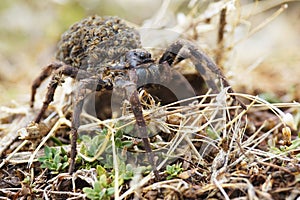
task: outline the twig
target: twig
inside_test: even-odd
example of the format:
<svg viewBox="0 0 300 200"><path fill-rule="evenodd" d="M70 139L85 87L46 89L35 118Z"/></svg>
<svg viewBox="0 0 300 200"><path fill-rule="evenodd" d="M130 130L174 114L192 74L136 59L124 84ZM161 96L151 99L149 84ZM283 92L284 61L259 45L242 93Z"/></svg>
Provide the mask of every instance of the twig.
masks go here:
<svg viewBox="0 0 300 200"><path fill-rule="evenodd" d="M13 152L9 154L7 158L3 159L3 160L0 165L0 169L15 155L23 146L27 144L28 140L24 140Z"/></svg>

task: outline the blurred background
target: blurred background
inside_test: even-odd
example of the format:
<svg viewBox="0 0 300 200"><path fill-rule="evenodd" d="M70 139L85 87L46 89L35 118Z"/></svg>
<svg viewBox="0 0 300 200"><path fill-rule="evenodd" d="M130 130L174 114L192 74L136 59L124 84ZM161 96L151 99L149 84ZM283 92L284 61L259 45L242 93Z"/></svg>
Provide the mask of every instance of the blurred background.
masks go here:
<svg viewBox="0 0 300 200"><path fill-rule="evenodd" d="M42 68L54 60L56 45L62 33L75 22L89 15L116 15L138 26L157 28L167 28L186 34L185 38L198 41L213 57L218 50L217 38L219 14L222 6L227 5L227 12L234 13L227 16L228 24L224 27L228 34L225 45L224 62L221 62L225 72L234 88L241 92L259 94L264 93L284 101L300 100L300 85L299 81L300 71L300 1L292 1L288 3L288 8L283 8L279 0L252 2L254 1L238 1L234 5L232 1L221 1L217 2L189 0L53 0L1 0L0 7L0 105L8 105L13 100L27 104L29 100L30 89L32 81L40 72ZM265 21L266 25L259 28ZM228 2L233 4L228 6Z"/></svg>

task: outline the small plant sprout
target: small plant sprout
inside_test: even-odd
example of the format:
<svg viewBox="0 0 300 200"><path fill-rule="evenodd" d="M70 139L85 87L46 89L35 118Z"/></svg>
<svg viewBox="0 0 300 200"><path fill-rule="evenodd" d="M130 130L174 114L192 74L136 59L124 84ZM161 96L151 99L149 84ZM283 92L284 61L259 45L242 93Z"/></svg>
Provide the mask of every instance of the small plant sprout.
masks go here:
<svg viewBox="0 0 300 200"><path fill-rule="evenodd" d="M44 151L45 155L39 158L38 157L38 161L42 163L41 166L41 168L47 168L52 172L50 173L56 174L60 172L65 170L68 166L69 165L68 160L67 152L61 147L62 148L57 148L45 146Z"/></svg>
<svg viewBox="0 0 300 200"><path fill-rule="evenodd" d="M107 177L106 174L102 174L99 178L100 179L94 182L93 188L89 188L87 187L83 188L83 191L89 199L96 200L107 200L112 198L110 198L114 193L114 188L110 181Z"/></svg>
<svg viewBox="0 0 300 200"><path fill-rule="evenodd" d="M93 187L92 188L88 187L83 188L83 191L89 199L96 200L102 200L111 199L115 192L114 188L114 184L115 180L114 171L110 172L108 172L105 168L98 164L96 168L97 172L97 180L93 183ZM118 179L119 184L123 184L125 180L130 180L132 179L134 174L132 166L128 164L126 166L124 162L120 162L120 175Z"/></svg>
<svg viewBox="0 0 300 200"><path fill-rule="evenodd" d="M178 176L183 170L182 166L181 168L182 164L183 163L178 163L180 164L167 165L166 168L165 172L168 174L167 179L168 180L169 180Z"/></svg>

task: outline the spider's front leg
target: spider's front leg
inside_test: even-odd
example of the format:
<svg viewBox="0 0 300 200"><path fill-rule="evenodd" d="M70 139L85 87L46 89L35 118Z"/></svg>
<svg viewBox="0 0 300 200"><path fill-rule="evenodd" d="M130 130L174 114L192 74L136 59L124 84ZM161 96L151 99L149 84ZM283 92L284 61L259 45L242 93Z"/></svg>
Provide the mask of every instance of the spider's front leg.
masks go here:
<svg viewBox="0 0 300 200"><path fill-rule="evenodd" d="M80 79L78 89L77 87L76 92L74 106L72 119L71 132L71 150L70 157L69 174L73 173L75 168L75 164L77 152L77 147L78 129L80 125L80 115L82 111L84 100L87 96L89 94L93 92L94 91L99 91L103 89L107 89L111 90L112 89L112 85L110 80L105 81L96 77L87 77L89 78Z"/></svg>
<svg viewBox="0 0 300 200"><path fill-rule="evenodd" d="M51 75L53 71L57 70L65 65L61 62L54 62L44 68L41 73L34 81L31 87L31 94L30 107L33 107L34 105L36 91L40 86L43 81Z"/></svg>
<svg viewBox="0 0 300 200"><path fill-rule="evenodd" d="M191 59L197 70L205 81L208 87L212 89L214 93L219 93L220 91L219 87L215 81L218 77L224 87L228 87L228 93L234 93L234 92L227 80L220 69L207 55L202 52L193 44L191 42L179 40L169 46L168 48L162 56L159 61L160 64L167 62L171 66L176 64L185 59ZM246 105L234 96L232 96L233 99L239 102L239 103L243 109L247 109Z"/></svg>
<svg viewBox="0 0 300 200"><path fill-rule="evenodd" d="M34 99L36 91L36 90L40 85L47 77L51 75L52 71L55 70L47 89L46 97L43 103L43 105L40 111L35 120L35 123L39 123L42 117L47 109L49 105L53 100L54 95L57 87L60 83L62 80L62 75L68 76L70 77L74 77L78 74L78 69L68 65L62 64L64 63L58 62L60 63L55 63L50 65L46 67L40 75L34 82L32 86L31 105L31 107L33 107Z"/></svg>
<svg viewBox="0 0 300 200"><path fill-rule="evenodd" d="M77 152L77 143L78 133L78 129L80 125L80 114L81 114L84 101L85 98L87 94L86 90L84 88L80 88L77 93L75 98L75 102L73 111L71 129L71 148L69 166L69 171L68 169L69 174L72 174L73 173L75 168L75 164Z"/></svg>
<svg viewBox="0 0 300 200"><path fill-rule="evenodd" d="M39 123L41 119L49 105L53 100L54 95L57 87L62 80L62 75L68 76L74 78L76 77L79 82L79 87L76 91L75 102L73 113L71 128L71 151L70 158L69 173L72 174L75 168L75 160L77 153L76 148L77 144L76 144L78 132L77 132L80 125L80 115L82 111L83 103L86 96L90 93L94 91L98 91L102 89L112 89L111 80L104 81L96 77L93 77L90 73L78 69L69 65L66 65L62 63L56 63L48 66L34 82L32 88L32 106L33 104L36 90L45 79L55 70L51 80L49 84L45 99L42 107L38 115L35 120L35 123Z"/></svg>
<svg viewBox="0 0 300 200"><path fill-rule="evenodd" d="M131 107L133 113L136 120L136 121L139 137L142 138L143 143L148 159L153 170L154 174L156 180L159 180L159 175L158 171L154 162L154 158L153 151L152 151L148 137L146 123L143 114L141 102L140 102L136 84L138 78L135 69L131 69L129 72L129 77L130 81L125 81L120 78L119 80L115 80L116 84L117 87L121 87L125 89L126 95L129 100Z"/></svg>

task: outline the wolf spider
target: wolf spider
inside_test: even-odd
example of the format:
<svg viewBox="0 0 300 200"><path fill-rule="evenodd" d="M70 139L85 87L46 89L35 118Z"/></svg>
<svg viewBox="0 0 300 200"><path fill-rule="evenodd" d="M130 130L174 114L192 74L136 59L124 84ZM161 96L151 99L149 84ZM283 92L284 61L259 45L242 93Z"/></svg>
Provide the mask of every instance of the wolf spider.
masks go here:
<svg viewBox="0 0 300 200"><path fill-rule="evenodd" d="M225 77L212 60L199 50L194 44L180 40L170 45L162 55L156 62L151 58L151 54L147 51L142 49L140 37L136 30L126 25L126 23L117 17L107 17L91 16L71 26L62 36L58 46L58 50L56 54L56 61L47 66L35 80L32 85L31 104L32 108L34 104L36 91L44 80L48 77L52 75L43 105L35 120L36 124L40 122L49 104L53 101L53 97L56 89L63 81L63 77L71 77L80 83L75 93L75 98L71 128L71 147L69 173L73 173L75 166L77 132L80 125L80 117L83 107L84 100L92 91L111 90L116 87L120 88L125 92L127 100L129 100L136 122L139 135L142 140L156 179L159 177L158 172L154 163L154 158L147 135L146 124L143 114L142 107L137 90L137 86L142 86L146 80L170 81L171 67L185 59L190 59L207 84L214 92L218 92L219 88L215 81L217 77L224 87L229 87L228 92L233 93ZM244 104L240 104L245 108Z"/></svg>

